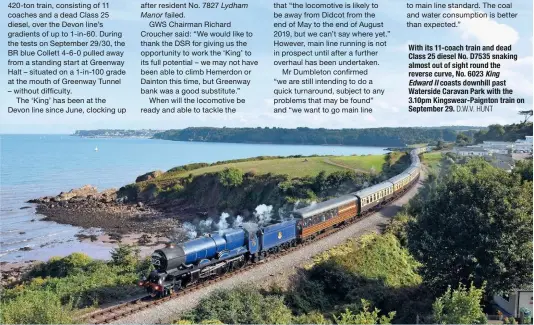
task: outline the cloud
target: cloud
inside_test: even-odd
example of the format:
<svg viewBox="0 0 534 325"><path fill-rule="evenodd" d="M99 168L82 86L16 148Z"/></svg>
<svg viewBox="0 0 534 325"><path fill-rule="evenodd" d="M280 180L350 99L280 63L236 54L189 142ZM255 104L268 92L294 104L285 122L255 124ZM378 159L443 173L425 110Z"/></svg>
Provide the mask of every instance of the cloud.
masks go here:
<svg viewBox="0 0 534 325"><path fill-rule="evenodd" d="M499 23L496 21L489 18L475 18L473 19L465 18L460 20L459 28L462 34L462 38L465 40L474 40L483 45L491 45L495 44L506 45L515 44L519 39L519 35L517 31L508 25ZM474 15L475 11L468 9L451 9L451 12L461 14L465 13Z"/></svg>

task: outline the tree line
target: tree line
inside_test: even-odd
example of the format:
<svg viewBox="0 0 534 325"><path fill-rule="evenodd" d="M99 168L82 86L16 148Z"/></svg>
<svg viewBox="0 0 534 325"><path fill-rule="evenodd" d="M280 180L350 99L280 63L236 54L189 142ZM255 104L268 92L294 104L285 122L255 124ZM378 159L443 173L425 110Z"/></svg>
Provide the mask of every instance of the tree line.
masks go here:
<svg viewBox="0 0 534 325"><path fill-rule="evenodd" d="M294 129L274 128L224 128L202 127L193 127L179 130L170 130L155 134L153 138L178 141L222 142L229 143L261 143L284 144L329 145L400 147L408 145L422 143L437 143L437 141L455 141L459 127L431 128L416 127L396 128L343 129L307 128L303 127Z"/></svg>
<svg viewBox="0 0 534 325"><path fill-rule="evenodd" d="M461 145L478 144L487 141L499 141L514 142L520 139L525 139L525 136L533 136L533 122L523 122L521 123L506 125L494 124L487 127L489 128L476 131L469 131L458 133L456 139L456 144Z"/></svg>

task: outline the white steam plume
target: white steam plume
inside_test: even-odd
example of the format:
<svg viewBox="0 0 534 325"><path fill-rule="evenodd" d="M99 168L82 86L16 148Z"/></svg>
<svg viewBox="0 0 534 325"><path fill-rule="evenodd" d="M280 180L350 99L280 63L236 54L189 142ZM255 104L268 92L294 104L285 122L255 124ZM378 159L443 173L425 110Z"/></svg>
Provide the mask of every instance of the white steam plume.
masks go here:
<svg viewBox="0 0 534 325"><path fill-rule="evenodd" d="M193 239L196 238L198 233L197 234L196 226L189 222L184 222L182 226L183 228L186 232L187 236L189 239Z"/></svg>
<svg viewBox="0 0 534 325"><path fill-rule="evenodd" d="M262 205L257 206L255 210L254 215L259 225L264 225L269 223L272 219L272 212L273 208L272 206L268 206L264 204L260 204Z"/></svg>

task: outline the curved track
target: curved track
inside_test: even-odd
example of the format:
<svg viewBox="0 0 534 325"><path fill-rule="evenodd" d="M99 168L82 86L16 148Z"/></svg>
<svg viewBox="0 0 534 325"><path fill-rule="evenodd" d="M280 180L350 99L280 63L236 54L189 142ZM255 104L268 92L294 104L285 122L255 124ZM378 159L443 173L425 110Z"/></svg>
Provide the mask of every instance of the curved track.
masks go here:
<svg viewBox="0 0 534 325"><path fill-rule="evenodd" d="M412 184L401 193L387 202L387 203L376 208L368 211L363 215L358 218L354 218L342 226L330 229L324 233L318 236L312 241L302 243L294 247L289 248L278 253L269 255L269 257L259 263L247 264L243 267L221 276L203 281L182 290L164 298L158 299L153 299L148 296L138 299L136 299L85 315L82 319L83 323L100 324L110 323L138 312L161 304L170 300L187 295L189 293L196 291L244 272L248 271L275 259L279 258L303 247L314 243L366 218L392 203L398 199L403 197L414 185L418 183L419 176Z"/></svg>

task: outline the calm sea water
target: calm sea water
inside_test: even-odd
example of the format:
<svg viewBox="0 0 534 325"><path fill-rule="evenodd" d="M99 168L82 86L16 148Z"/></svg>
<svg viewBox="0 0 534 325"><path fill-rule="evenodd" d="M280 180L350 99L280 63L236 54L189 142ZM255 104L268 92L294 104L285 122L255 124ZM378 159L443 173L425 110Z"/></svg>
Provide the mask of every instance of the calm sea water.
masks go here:
<svg viewBox="0 0 534 325"><path fill-rule="evenodd" d="M88 184L96 186L101 190L107 188L121 186L134 181L137 176L156 169L167 170L176 166L196 162L211 162L264 155L282 156L295 155L329 154L333 155L378 154L384 153L384 148L369 147L234 144L216 143L180 142L144 139L93 139L74 137L66 135L1 135L0 140L0 261L45 260L52 256L63 256L76 251L82 251L96 258L108 258L110 247L95 243L80 243L73 236L82 229L76 227L38 220L44 216L36 215L34 206L25 202L30 199L48 195L52 195ZM20 251L24 247L31 247L30 251Z"/></svg>

